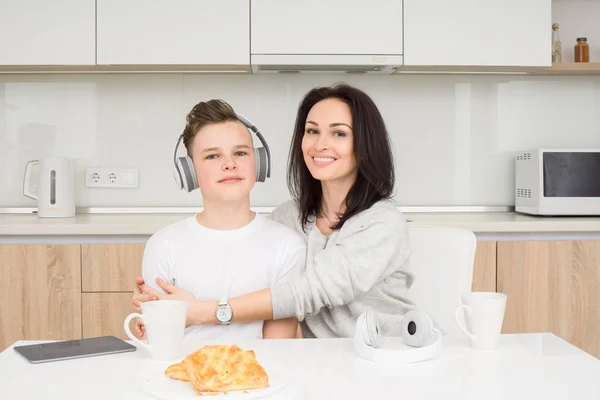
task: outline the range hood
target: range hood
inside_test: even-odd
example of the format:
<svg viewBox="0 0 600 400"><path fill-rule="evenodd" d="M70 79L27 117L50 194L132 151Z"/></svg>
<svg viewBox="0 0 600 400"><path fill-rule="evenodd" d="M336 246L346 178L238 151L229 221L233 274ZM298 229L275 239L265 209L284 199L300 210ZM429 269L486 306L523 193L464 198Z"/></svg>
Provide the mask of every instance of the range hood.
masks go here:
<svg viewBox="0 0 600 400"><path fill-rule="evenodd" d="M287 73L312 74L335 73L389 75L393 73L403 65L403 56L399 55L347 55L325 54L251 54L251 63L252 73L260 74L271 73Z"/></svg>

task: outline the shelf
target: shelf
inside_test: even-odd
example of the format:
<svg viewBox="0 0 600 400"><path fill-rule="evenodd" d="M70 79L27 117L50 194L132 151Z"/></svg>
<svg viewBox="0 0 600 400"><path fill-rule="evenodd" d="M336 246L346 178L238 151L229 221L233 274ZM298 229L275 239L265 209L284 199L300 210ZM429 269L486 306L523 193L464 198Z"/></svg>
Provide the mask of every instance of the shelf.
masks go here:
<svg viewBox="0 0 600 400"><path fill-rule="evenodd" d="M229 73L238 73L247 74L251 73L249 65L136 65L86 66L0 66L0 74L47 73L61 73L65 74L76 73L199 73L205 74L210 73L222 74ZM489 66L403 66L393 74L395 75L410 74L433 74L437 75L450 74L470 75L475 74L498 75L563 76L592 75L600 75L600 62L595 63L561 63L555 64L551 67Z"/></svg>
<svg viewBox="0 0 600 400"><path fill-rule="evenodd" d="M600 63L566 63L556 63L551 67L494 66L404 66L395 72L396 75L409 74L462 74L466 75L475 74L504 75L529 75L544 76L557 75L566 76L589 75L600 75Z"/></svg>
<svg viewBox="0 0 600 400"><path fill-rule="evenodd" d="M600 75L600 63L556 63L552 67L543 69L533 72L533 74L542 75Z"/></svg>

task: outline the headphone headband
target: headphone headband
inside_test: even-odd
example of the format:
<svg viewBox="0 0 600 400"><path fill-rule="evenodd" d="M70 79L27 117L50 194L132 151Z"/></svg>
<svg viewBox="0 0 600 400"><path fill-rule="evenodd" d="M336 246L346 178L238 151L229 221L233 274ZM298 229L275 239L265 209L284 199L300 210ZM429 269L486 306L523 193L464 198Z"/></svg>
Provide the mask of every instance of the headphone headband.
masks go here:
<svg viewBox="0 0 600 400"><path fill-rule="evenodd" d="M237 118L246 128L257 136L263 147L254 147L256 162L256 178L258 182L264 182L266 178L270 178L272 166L270 149L267 142L262 134L255 125L242 115L236 113ZM178 157L177 154L179 146L184 136L183 132L179 137L176 144L173 157L174 167L174 177L180 189L184 189L189 192L193 191L194 189L198 188L197 179L192 159L188 156Z"/></svg>
<svg viewBox="0 0 600 400"><path fill-rule="evenodd" d="M241 122L250 130L255 133L261 143L266 151L267 159L267 168L266 177L270 178L271 174L271 155L269 146L267 142L260 131L259 131L257 127L242 115L240 114L236 114L237 118Z"/></svg>

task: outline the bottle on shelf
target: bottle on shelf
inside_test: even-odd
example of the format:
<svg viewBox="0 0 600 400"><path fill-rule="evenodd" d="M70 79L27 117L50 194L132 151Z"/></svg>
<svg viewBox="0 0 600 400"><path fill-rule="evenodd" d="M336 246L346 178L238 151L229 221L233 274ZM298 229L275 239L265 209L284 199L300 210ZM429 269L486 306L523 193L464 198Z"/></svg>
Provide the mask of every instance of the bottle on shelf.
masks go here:
<svg viewBox="0 0 600 400"><path fill-rule="evenodd" d="M587 42L587 38L583 37L579 37L574 47L574 61L577 62L585 63L589 62L589 45Z"/></svg>
<svg viewBox="0 0 600 400"><path fill-rule="evenodd" d="M562 62L562 47L559 35L559 23L553 23L552 26L552 63L558 63Z"/></svg>

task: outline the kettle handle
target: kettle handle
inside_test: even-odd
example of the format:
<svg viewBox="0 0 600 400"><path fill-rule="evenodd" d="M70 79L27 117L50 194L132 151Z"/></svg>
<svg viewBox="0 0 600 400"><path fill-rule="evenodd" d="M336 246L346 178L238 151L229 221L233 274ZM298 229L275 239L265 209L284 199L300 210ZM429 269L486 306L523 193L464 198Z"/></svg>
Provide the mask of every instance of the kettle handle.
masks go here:
<svg viewBox="0 0 600 400"><path fill-rule="evenodd" d="M39 160L34 160L27 162L23 181L23 194L27 197L37 200L38 198L37 193L34 193L30 191L31 168L33 164L39 164Z"/></svg>

